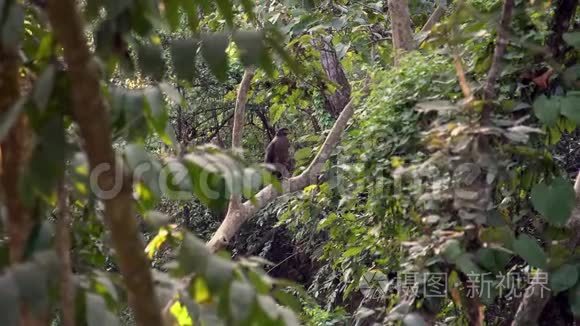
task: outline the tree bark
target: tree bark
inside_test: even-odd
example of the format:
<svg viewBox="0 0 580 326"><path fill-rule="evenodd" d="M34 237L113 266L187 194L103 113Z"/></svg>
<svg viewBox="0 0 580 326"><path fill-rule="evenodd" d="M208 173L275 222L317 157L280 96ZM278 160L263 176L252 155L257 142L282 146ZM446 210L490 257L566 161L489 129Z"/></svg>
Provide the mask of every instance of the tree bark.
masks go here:
<svg viewBox="0 0 580 326"><path fill-rule="evenodd" d="M271 184L257 193L253 202L248 200L241 205L238 209L233 210L229 210L223 222L207 244L208 248L214 252L222 248L228 244L246 220L253 216L258 210L281 195L287 193L298 191L315 182L316 182L324 164L340 140L341 136L354 112L352 99L342 111L318 153L306 170L299 175L295 177L282 181L282 192L278 192Z"/></svg>
<svg viewBox="0 0 580 326"><path fill-rule="evenodd" d="M555 8L554 14L551 21L551 33L547 41L548 46L554 59L559 60L562 58L565 53L567 46L563 39L563 34L568 31L572 17L574 17L578 3L578 0L555 0L553 4Z"/></svg>
<svg viewBox="0 0 580 326"><path fill-rule="evenodd" d="M497 39L491 66L488 72L486 80L483 89L484 94L483 95L486 103L482 111L481 118L482 124L486 124L489 122L494 105L490 102L496 98L496 83L502 68L502 62L508 43L509 29L512 19L514 6L515 6L514 0L505 0L502 9L502 14L497 33Z"/></svg>
<svg viewBox="0 0 580 326"><path fill-rule="evenodd" d="M104 98L101 93L99 69L88 47L83 24L75 0L49 0L47 6L48 16L57 40L62 45L71 81L73 105L73 116L80 129L81 135L85 143L85 148L91 168L104 167L109 169L99 175L97 181L99 189L107 191L113 189L122 181L118 194L103 199L105 207L105 221L111 232L112 240L121 272L128 292L129 303L134 313L138 325L158 326L163 324L154 289L149 263L145 255L133 207L132 188L131 180L117 171L118 165L112 145L110 119Z"/></svg>
<svg viewBox="0 0 580 326"><path fill-rule="evenodd" d="M351 96L351 87L338 57L335 49L331 42L321 37L319 42L321 63L327 77L332 83L336 84L337 88L335 92L331 93L325 90L323 92L325 100L325 108L335 119L339 116L343 109L349 101Z"/></svg>
<svg viewBox="0 0 580 326"><path fill-rule="evenodd" d="M244 119L245 113L245 109L247 102L247 98L250 86L255 73L255 68L246 68L241 82L238 91L235 108L234 115L232 134L232 149L235 151L240 151L243 132Z"/></svg>
<svg viewBox="0 0 580 326"><path fill-rule="evenodd" d="M24 168L28 163L33 149L33 132L25 114L21 112L0 145L0 183L2 202L5 206L7 214L7 228L10 263L16 264L22 261L27 242L34 224L30 210L24 203L20 195L19 182ZM30 89L29 85L20 85L19 72L20 62L17 48L5 48L0 46L0 115L12 109L19 99L22 86ZM44 320L33 317L28 307L20 305L20 325L27 326L46 324Z"/></svg>
<svg viewBox="0 0 580 326"><path fill-rule="evenodd" d="M411 27L411 22L408 4L407 0L388 0L388 8L390 15L392 32L393 46L395 53L395 65L398 65L401 57L404 53L416 49L416 44L413 37L413 33Z"/></svg>
<svg viewBox="0 0 580 326"><path fill-rule="evenodd" d="M242 140L244 122L245 110L247 102L248 93L255 73L255 68L246 68L238 90L234 114L233 120L232 137L232 150L236 153L242 155L242 148L241 144ZM231 196L228 208L228 212L237 209L241 202L241 195L237 194Z"/></svg>
<svg viewBox="0 0 580 326"><path fill-rule="evenodd" d="M32 151L32 131L25 113L20 115L1 144L2 158L0 172L0 178L3 189L4 199L8 216L7 231L9 238L9 247L10 261L15 264L21 261L27 239L34 224L31 217L29 209L25 206L20 196L19 181L23 171L23 167L27 165ZM20 95L20 87L18 73L20 62L17 49L0 48L0 113L6 113L16 104Z"/></svg>

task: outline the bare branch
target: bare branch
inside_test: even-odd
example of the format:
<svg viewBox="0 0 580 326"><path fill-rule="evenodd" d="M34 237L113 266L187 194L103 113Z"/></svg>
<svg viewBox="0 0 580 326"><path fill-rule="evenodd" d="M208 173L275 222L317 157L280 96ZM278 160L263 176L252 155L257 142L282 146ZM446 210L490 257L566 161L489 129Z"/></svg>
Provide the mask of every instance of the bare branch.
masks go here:
<svg viewBox="0 0 580 326"><path fill-rule="evenodd" d="M131 182L117 172L117 163L112 145L110 119L104 98L101 93L99 69L88 47L83 24L75 0L48 0L47 11L56 38L63 47L65 60L68 67L68 74L71 80L71 96L73 100L73 116L79 126L81 135L85 142L85 148L91 168L106 166L110 169L98 175L97 183L100 189L111 190L118 181L119 177L123 178L120 192L115 197L103 200L105 207L105 221L111 232L111 236L122 276L128 291L129 303L135 315L137 324L154 326L163 325L155 293L149 262L145 255L133 207L132 186Z"/></svg>
<svg viewBox="0 0 580 326"><path fill-rule="evenodd" d="M423 27L420 32L420 34L430 32L435 25L436 24L440 21L443 16L444 15L447 8L447 0L439 0L439 4L428 19L424 26Z"/></svg>
<svg viewBox="0 0 580 326"><path fill-rule="evenodd" d="M60 298L62 318L62 326L75 326L75 293L70 253L71 247L70 226L71 220L68 205L68 190L63 179L59 185L58 194L58 217L56 229L56 240L57 252L60 263Z"/></svg>
<svg viewBox="0 0 580 326"><path fill-rule="evenodd" d="M525 291L521 302L517 310L512 323L512 326L537 325L538 320L545 306L551 297L551 295L548 291L544 292L545 280L539 278L539 270L530 285Z"/></svg>
<svg viewBox="0 0 580 326"><path fill-rule="evenodd" d="M482 123L485 124L489 121L493 107L491 101L495 98L496 94L495 90L497 79L501 71L502 65L502 60L504 56L508 42L509 28L512 18L515 1L513 0L505 0L503 5L501 19L498 28L497 41L492 61L492 64L489 71L483 88L484 94L484 98L487 102L483 109L481 119Z"/></svg>
<svg viewBox="0 0 580 326"><path fill-rule="evenodd" d="M462 92L465 98L467 99L471 99L472 95L471 89L468 82L467 81L461 58L458 54L454 54L454 63L456 70L456 72Z"/></svg>
<svg viewBox="0 0 580 326"><path fill-rule="evenodd" d="M249 66L245 71L238 90L234 115L232 135L232 150L236 153L241 155L242 153L241 143L243 132L245 109L247 102L247 98L251 83L255 73L255 68ZM241 195L231 195L228 212L236 209L239 207L241 200Z"/></svg>
<svg viewBox="0 0 580 326"><path fill-rule="evenodd" d="M243 132L245 109L247 102L247 98L250 86L255 73L255 68L246 68L241 82L239 87L236 101L236 105L234 113L233 129L232 134L232 149L235 151L239 151L241 148L241 143Z"/></svg>
<svg viewBox="0 0 580 326"><path fill-rule="evenodd" d="M322 169L323 165L339 142L341 136L354 112L353 105L352 99L345 107L335 123L318 153L306 170L299 175L290 179L282 181L282 192L278 192L271 184L263 189L255 196L254 200L255 204L250 201L244 202L239 209L229 210L224 220L207 245L214 252L226 245L237 232L245 221L251 217L261 208L281 195L287 193L298 191L315 182Z"/></svg>

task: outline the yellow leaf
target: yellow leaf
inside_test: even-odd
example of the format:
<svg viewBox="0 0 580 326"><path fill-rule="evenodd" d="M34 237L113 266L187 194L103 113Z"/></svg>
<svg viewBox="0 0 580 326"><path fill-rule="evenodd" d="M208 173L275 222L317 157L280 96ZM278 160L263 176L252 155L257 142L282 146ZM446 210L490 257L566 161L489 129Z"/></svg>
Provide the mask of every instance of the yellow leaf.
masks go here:
<svg viewBox="0 0 580 326"><path fill-rule="evenodd" d="M152 259L154 255L167 239L168 234L169 236L169 231L165 228L161 228L158 233L149 243L146 247L145 250L146 253L149 258Z"/></svg>
<svg viewBox="0 0 580 326"><path fill-rule="evenodd" d="M207 303L211 302L211 294L209 289L205 281L205 280L200 277L196 277L194 281L193 292L194 290L193 296L194 300L198 303Z"/></svg>
<svg viewBox="0 0 580 326"><path fill-rule="evenodd" d="M186 308L178 301L176 301L170 308L170 313L174 316L176 321L177 321L177 325L182 326L193 326L193 322Z"/></svg>
<svg viewBox="0 0 580 326"><path fill-rule="evenodd" d="M318 185L311 185L304 188L304 193L307 194L308 194L313 191L316 190L317 186Z"/></svg>
<svg viewBox="0 0 580 326"><path fill-rule="evenodd" d="M161 44L161 40L159 36L157 35L153 35L149 38L151 39L151 43L155 45L159 45Z"/></svg>
<svg viewBox="0 0 580 326"><path fill-rule="evenodd" d="M398 156L394 156L392 157L391 158L391 165L393 168L397 168L402 166L404 162L402 158Z"/></svg>

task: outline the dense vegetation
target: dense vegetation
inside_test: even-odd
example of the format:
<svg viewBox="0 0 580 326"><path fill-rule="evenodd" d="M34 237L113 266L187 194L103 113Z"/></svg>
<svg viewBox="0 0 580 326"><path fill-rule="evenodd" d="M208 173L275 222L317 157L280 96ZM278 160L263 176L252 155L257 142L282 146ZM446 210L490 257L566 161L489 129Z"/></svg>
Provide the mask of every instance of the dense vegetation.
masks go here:
<svg viewBox="0 0 580 326"><path fill-rule="evenodd" d="M255 1L247 0L3 0L0 9L0 325L574 325L580 318L580 183L577 126L580 122L580 22L577 0L357 0ZM289 178L277 179L263 162L266 147L281 127L289 128L295 169Z"/></svg>

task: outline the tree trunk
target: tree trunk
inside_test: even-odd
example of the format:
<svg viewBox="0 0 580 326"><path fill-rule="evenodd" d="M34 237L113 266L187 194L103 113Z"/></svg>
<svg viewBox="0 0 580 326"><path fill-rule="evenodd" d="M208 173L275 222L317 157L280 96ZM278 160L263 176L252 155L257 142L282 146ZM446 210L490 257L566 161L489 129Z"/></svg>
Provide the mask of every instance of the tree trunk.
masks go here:
<svg viewBox="0 0 580 326"><path fill-rule="evenodd" d="M416 49L416 44L413 37L413 33L411 27L411 22L408 4L407 0L388 0L388 9L390 14L391 22L393 45L395 53L395 65L398 65L400 58L404 53Z"/></svg>
<svg viewBox="0 0 580 326"><path fill-rule="evenodd" d="M334 118L338 117L350 99L351 91L351 87L332 43L328 40L321 38L319 43L321 63L326 75L330 82L334 83L337 88L335 92L331 93L325 90L324 92L325 104L325 108Z"/></svg>
<svg viewBox="0 0 580 326"><path fill-rule="evenodd" d="M8 227L10 259L13 264L21 261L26 242L33 224L29 211L22 202L18 185L22 172L22 168L26 166L32 151L32 132L25 114L20 114L1 145L2 151L2 166L0 170L0 179L2 183L5 203L8 215ZM0 48L0 113L4 113L11 109L20 96L20 88L18 76L19 62L18 54L16 49L10 49Z"/></svg>
<svg viewBox="0 0 580 326"><path fill-rule="evenodd" d="M99 68L88 47L83 24L75 0L49 0L47 7L48 16L57 40L62 45L71 83L71 96L73 100L73 116L80 129L81 135L85 143L85 148L92 172L97 168L106 168L97 176L98 193L105 205L104 218L111 235L120 270L127 288L129 303L134 313L138 325L162 326L161 312L157 302L149 262L146 257L133 206L132 181L117 169L121 163L117 162L112 144L110 119L104 98L101 94ZM116 194L102 195L113 190L119 190Z"/></svg>
<svg viewBox="0 0 580 326"><path fill-rule="evenodd" d="M563 39L563 34L569 30L572 17L574 17L578 3L578 0L555 0L553 4L555 8L554 14L551 23L551 33L548 38L547 43L555 60L561 60L567 47L567 46Z"/></svg>
<svg viewBox="0 0 580 326"><path fill-rule="evenodd" d="M7 229L9 249L9 254L11 265L22 261L27 242L34 224L30 210L25 205L20 195L19 183L24 167L28 164L33 148L33 132L25 114L21 113L0 145L0 192L3 196L2 200L7 212ZM4 114L13 107L20 97L21 88L31 89L27 80L21 80L25 83L21 85L19 78L19 72L20 62L17 48L6 48L0 47L0 114ZM42 325L45 321L33 318L27 306L21 306L20 325L28 326L33 325Z"/></svg>

